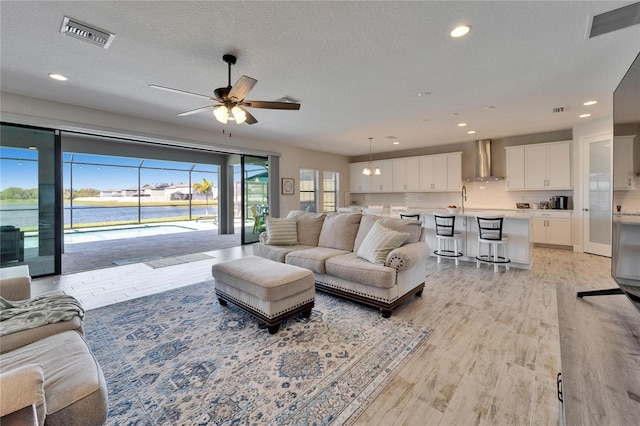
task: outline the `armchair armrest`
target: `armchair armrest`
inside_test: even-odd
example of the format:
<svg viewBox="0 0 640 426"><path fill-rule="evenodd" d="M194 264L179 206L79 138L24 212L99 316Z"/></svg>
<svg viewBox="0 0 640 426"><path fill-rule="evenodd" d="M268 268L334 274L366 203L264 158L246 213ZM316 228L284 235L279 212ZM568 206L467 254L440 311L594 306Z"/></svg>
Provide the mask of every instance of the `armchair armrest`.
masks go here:
<svg viewBox="0 0 640 426"><path fill-rule="evenodd" d="M8 300L23 300L31 298L31 276L17 276L19 277L4 278L0 279L0 296Z"/></svg>
<svg viewBox="0 0 640 426"><path fill-rule="evenodd" d="M38 425L43 425L46 411L44 388L44 376L42 366L37 364L31 364L18 367L0 374L0 387L3 391L0 395L0 416L5 416L31 406L35 406L37 415Z"/></svg>
<svg viewBox="0 0 640 426"><path fill-rule="evenodd" d="M425 262L429 255L429 245L424 241L418 241L418 242L406 244L393 250L388 254L385 266L391 267L397 270L402 270L411 268L414 265L419 262Z"/></svg>

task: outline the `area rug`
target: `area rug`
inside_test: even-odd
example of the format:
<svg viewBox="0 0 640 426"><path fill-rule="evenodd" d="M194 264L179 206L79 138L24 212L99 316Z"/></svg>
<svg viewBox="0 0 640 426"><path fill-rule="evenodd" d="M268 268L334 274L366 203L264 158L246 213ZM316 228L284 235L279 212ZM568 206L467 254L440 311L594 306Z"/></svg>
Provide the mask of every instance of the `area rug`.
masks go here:
<svg viewBox="0 0 640 426"><path fill-rule="evenodd" d="M109 394L109 425L250 425L351 424L378 395L429 336L430 330L417 327L393 317L385 320L377 310L320 293L316 293L316 302L310 318L295 317L283 324L277 334L270 335L263 324L231 304L223 308L215 297L213 282L207 282L88 311L85 318L85 333L87 340L105 375Z"/></svg>

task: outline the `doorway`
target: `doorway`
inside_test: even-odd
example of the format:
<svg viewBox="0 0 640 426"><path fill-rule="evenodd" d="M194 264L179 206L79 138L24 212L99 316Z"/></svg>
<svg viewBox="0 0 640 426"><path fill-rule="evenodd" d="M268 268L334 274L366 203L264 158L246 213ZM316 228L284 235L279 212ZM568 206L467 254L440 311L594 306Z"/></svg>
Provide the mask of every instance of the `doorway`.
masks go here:
<svg viewBox="0 0 640 426"><path fill-rule="evenodd" d="M258 242L260 233L266 229L266 217L269 213L269 162L268 157L243 156L241 164L242 186L241 196L242 216L242 236L241 240L242 244Z"/></svg>
<svg viewBox="0 0 640 426"><path fill-rule="evenodd" d="M583 189L583 230L584 252L611 257L611 237L612 173L612 133L581 138L583 157L583 174L582 181L586 183Z"/></svg>

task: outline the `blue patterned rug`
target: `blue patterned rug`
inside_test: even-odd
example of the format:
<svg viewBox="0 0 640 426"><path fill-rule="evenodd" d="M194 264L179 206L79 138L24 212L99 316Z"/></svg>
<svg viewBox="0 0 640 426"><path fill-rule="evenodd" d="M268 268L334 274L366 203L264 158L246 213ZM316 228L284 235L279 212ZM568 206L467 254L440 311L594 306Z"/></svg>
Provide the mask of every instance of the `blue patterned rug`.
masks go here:
<svg viewBox="0 0 640 426"><path fill-rule="evenodd" d="M320 293L316 293L316 302L310 319L296 317L283 324L277 334L269 335L264 325L231 304L220 307L211 281L97 309L87 311L85 321L86 338L104 372L109 388L109 425L176 425L351 424L355 420L426 340L430 332L394 318L384 319L376 310Z"/></svg>

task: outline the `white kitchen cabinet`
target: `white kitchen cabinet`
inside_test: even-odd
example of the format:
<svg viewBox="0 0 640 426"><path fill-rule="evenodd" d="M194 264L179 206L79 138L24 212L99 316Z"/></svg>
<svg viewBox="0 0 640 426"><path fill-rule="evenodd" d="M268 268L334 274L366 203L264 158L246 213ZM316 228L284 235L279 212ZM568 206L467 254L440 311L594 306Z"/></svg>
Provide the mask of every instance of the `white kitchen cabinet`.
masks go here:
<svg viewBox="0 0 640 426"><path fill-rule="evenodd" d="M563 245L572 245L571 224L571 212L534 212L532 220L532 242L544 244Z"/></svg>
<svg viewBox="0 0 640 426"><path fill-rule="evenodd" d="M356 163L350 163L350 193L366 193L370 192L371 188L371 181L370 176L364 175L362 173L363 169L368 165L368 162L360 162Z"/></svg>
<svg viewBox="0 0 640 426"><path fill-rule="evenodd" d="M628 136L618 136L614 138L613 163L613 181L615 190L635 190L634 173L634 166L633 161L634 155L633 148L635 135L630 135Z"/></svg>
<svg viewBox="0 0 640 426"><path fill-rule="evenodd" d="M457 191L461 189L462 175L462 154L463 153L459 152L447 154L447 191Z"/></svg>
<svg viewBox="0 0 640 426"><path fill-rule="evenodd" d="M506 169L507 173L506 180L506 186L507 190L520 190L525 189L525 153L524 146L506 147Z"/></svg>
<svg viewBox="0 0 640 426"><path fill-rule="evenodd" d="M571 189L571 141L558 142L528 145L524 146L525 172L525 189L540 189L544 190L555 189Z"/></svg>
<svg viewBox="0 0 640 426"><path fill-rule="evenodd" d="M414 192L419 190L419 157L408 157L404 158L392 159L393 178L392 187L394 192Z"/></svg>
<svg viewBox="0 0 640 426"><path fill-rule="evenodd" d="M392 192L393 172L393 160L378 160L372 163L372 169L378 167L382 173L379 175L374 175L370 176L371 180L370 192Z"/></svg>
<svg viewBox="0 0 640 426"><path fill-rule="evenodd" d="M426 192L439 192L456 191L460 189L461 181L461 152L423 156L419 157L419 190Z"/></svg>

